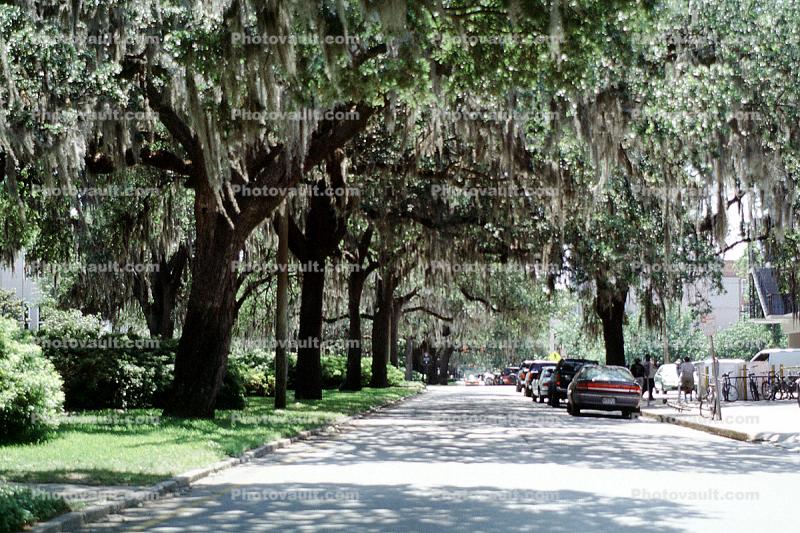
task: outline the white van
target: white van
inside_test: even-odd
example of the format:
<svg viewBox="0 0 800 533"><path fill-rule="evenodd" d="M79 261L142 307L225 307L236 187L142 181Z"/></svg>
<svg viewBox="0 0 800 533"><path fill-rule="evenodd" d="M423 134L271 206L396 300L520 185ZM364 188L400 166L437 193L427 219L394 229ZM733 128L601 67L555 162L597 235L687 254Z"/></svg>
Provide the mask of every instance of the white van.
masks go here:
<svg viewBox="0 0 800 533"><path fill-rule="evenodd" d="M796 348L783 349L773 348L768 348L757 353L750 361L748 365L749 371L757 373L765 373L772 370L778 372L783 365L784 370L790 369L800 369L800 349Z"/></svg>

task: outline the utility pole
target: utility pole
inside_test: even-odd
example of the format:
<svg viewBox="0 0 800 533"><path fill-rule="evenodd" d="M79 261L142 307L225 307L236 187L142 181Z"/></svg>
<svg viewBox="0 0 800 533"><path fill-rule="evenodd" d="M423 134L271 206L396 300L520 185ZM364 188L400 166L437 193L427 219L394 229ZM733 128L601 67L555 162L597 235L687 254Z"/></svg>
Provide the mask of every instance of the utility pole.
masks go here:
<svg viewBox="0 0 800 533"><path fill-rule="evenodd" d="M278 265L275 328L275 399L274 403L275 409L282 409L286 407L287 384L288 377L287 340L288 289L288 204L285 199L279 210L278 231L278 253L277 261Z"/></svg>
<svg viewBox="0 0 800 533"><path fill-rule="evenodd" d="M714 397L715 407L714 411L715 413L714 420L722 421L721 412L721 405L720 396L721 392L719 378L719 362L716 356L713 339L713 334L709 336L710 349L712 360L712 370L715 387L715 392Z"/></svg>

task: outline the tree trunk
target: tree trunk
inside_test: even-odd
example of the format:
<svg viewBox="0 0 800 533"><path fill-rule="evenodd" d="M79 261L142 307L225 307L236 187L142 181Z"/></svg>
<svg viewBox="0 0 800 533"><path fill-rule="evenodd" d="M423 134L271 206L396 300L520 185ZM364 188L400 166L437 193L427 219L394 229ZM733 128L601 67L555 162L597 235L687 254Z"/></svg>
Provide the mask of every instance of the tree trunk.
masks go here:
<svg viewBox="0 0 800 533"><path fill-rule="evenodd" d="M376 284L377 307L373 321L372 336L372 373L370 387L377 388L383 388L388 387L388 379L387 368L389 353L389 346L391 334L391 311L394 289L394 281L391 274L387 274L380 280Z"/></svg>
<svg viewBox="0 0 800 533"><path fill-rule="evenodd" d="M237 235L224 218L215 211L213 196L197 191L195 208L197 224L196 255L192 267L192 285L188 302L186 319L176 355L172 398L166 407L164 414L186 418L212 418L218 393L225 374L232 329L236 318L236 296L238 288L237 277L233 264L243 243L244 236Z"/></svg>
<svg viewBox="0 0 800 533"><path fill-rule="evenodd" d="M361 390L362 328L361 324L360 307L364 284L366 279L365 272L354 268L348 278L348 316L349 320L347 364L345 381L340 388L344 390L356 391Z"/></svg>
<svg viewBox="0 0 800 533"><path fill-rule="evenodd" d="M150 336L154 338L172 338L174 334L175 319L174 314L183 274L189 259L189 251L188 246L182 244L169 260L162 259L158 261L159 269L151 273L137 273L134 278L134 292L144 315Z"/></svg>
<svg viewBox="0 0 800 533"><path fill-rule="evenodd" d="M298 337L298 350L296 370L295 399L322 399L321 353L320 348L323 318L323 302L325 277L324 268L324 261L311 260L309 264L309 270L304 272L302 280L300 318Z"/></svg>
<svg viewBox="0 0 800 533"><path fill-rule="evenodd" d="M398 344L399 341L398 336L399 323L402 313L402 305L396 305L392 305L390 321L390 334L389 338L390 348L390 363L395 367L399 367L398 350L399 349Z"/></svg>
<svg viewBox="0 0 800 533"><path fill-rule="evenodd" d="M438 382L438 367L439 349L431 345L428 349L429 358L430 358L429 362L427 366L427 377L426 382L429 384L434 384Z"/></svg>
<svg viewBox="0 0 800 533"><path fill-rule="evenodd" d="M625 366L624 335L625 304L628 292L628 285L622 281L612 285L607 280L597 279L597 294L595 302L595 310L602 323L603 335L606 357L606 364Z"/></svg>
<svg viewBox="0 0 800 533"><path fill-rule="evenodd" d="M448 385L449 365L451 356L454 351L454 346L449 342L439 357L438 366L438 383L441 385Z"/></svg>
<svg viewBox="0 0 800 533"><path fill-rule="evenodd" d="M288 371L287 348L286 344L288 337L287 326L288 316L288 206L285 202L279 215L278 232L279 237L277 260L278 264L275 327L275 335L276 343L274 364L275 364L275 391L274 405L275 409L282 409L286 407Z"/></svg>
<svg viewBox="0 0 800 533"><path fill-rule="evenodd" d="M405 356L405 381L413 381L413 341L411 337L406 337Z"/></svg>
<svg viewBox="0 0 800 533"><path fill-rule="evenodd" d="M295 394L296 399L322 399L321 351L323 315L323 305L326 259L335 253L345 234L347 221L343 203L345 199L340 197L332 198L325 194L328 184L325 179L320 179L314 185L309 209L306 215L304 235L290 220L289 239L290 249L303 264L305 270L302 277L301 304ZM345 185L343 165L344 153L337 149L333 156L327 160L326 169L332 190L344 189Z"/></svg>

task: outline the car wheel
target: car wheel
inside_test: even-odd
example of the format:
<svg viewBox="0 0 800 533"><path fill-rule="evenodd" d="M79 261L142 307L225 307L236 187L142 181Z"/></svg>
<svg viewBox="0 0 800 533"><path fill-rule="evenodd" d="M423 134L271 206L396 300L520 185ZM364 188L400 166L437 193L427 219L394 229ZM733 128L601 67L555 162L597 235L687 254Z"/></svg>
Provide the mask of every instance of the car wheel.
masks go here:
<svg viewBox="0 0 800 533"><path fill-rule="evenodd" d="M572 404L573 403L568 401L567 406L567 411L570 415L575 416L580 416L580 409Z"/></svg>
<svg viewBox="0 0 800 533"><path fill-rule="evenodd" d="M622 418L630 420L632 417L632 412L629 410L623 410L622 413Z"/></svg>
<svg viewBox="0 0 800 533"><path fill-rule="evenodd" d="M557 407L559 406L559 402L557 398L554 395L550 394L548 400L549 405L552 407Z"/></svg>

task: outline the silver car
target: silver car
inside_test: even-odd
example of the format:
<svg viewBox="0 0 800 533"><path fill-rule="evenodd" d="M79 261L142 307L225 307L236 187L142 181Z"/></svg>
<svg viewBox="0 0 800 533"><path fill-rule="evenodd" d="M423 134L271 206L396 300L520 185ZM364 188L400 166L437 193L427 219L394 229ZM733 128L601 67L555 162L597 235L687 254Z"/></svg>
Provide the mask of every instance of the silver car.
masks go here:
<svg viewBox="0 0 800 533"><path fill-rule="evenodd" d="M547 366L542 369L538 377L532 381L531 385L532 395L532 400L542 403L548 398L549 382L555 370L555 365L552 366Z"/></svg>

